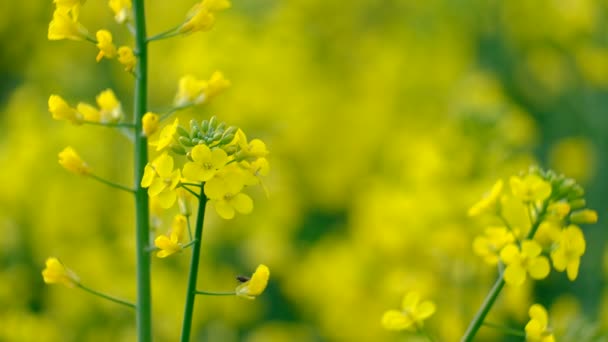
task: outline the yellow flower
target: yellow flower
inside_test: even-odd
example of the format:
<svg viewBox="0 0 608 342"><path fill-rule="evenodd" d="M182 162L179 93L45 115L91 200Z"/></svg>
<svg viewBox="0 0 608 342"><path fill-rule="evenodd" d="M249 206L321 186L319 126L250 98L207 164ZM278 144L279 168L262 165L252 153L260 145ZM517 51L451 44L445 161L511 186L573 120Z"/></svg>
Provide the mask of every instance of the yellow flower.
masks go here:
<svg viewBox="0 0 608 342"><path fill-rule="evenodd" d="M249 299L253 299L264 291L267 285L269 277L269 270L266 265L260 264L252 275L251 279L237 286L236 291L236 295L245 298Z"/></svg>
<svg viewBox="0 0 608 342"><path fill-rule="evenodd" d="M580 257L584 254L586 247L584 236L581 229L578 226L570 225L562 231L557 241L558 247L551 252L551 259L556 270L562 272L566 269L568 278L572 281L576 279L577 277L580 264Z"/></svg>
<svg viewBox="0 0 608 342"><path fill-rule="evenodd" d="M232 219L237 211L242 214L249 214L253 209L253 201L249 196L241 192L244 185L244 178L243 171L235 164L230 164L229 167L225 167L221 172L216 173L216 175L205 183L204 190L205 195L209 198L219 216L225 219Z"/></svg>
<svg viewBox="0 0 608 342"><path fill-rule="evenodd" d="M572 223L579 224L592 224L597 223L598 219L598 215L596 211L595 210L587 209L582 209L584 210L579 210L571 213L569 218Z"/></svg>
<svg viewBox="0 0 608 342"><path fill-rule="evenodd" d="M52 21L50 22L48 30L48 40L60 40L64 39L79 40L85 39L88 35L87 29L77 21L77 17L71 17L65 9L58 8L54 12Z"/></svg>
<svg viewBox="0 0 608 342"><path fill-rule="evenodd" d="M121 24L128 20L131 14L132 2L131 0L109 0L109 6L114 13L116 22Z"/></svg>
<svg viewBox="0 0 608 342"><path fill-rule="evenodd" d="M179 80L178 89L174 102L175 106L179 107L187 105L191 103L199 104L205 101L205 91L207 87L207 82L203 80L197 80L194 76L190 75L185 75Z"/></svg>
<svg viewBox="0 0 608 342"><path fill-rule="evenodd" d="M176 197L175 189L181 177L180 171L179 169L173 170L174 163L173 158L166 153L165 152L145 167L141 183L141 187L148 188L148 193L150 197L157 197L158 200L161 207L165 208L169 208L175 203Z"/></svg>
<svg viewBox="0 0 608 342"><path fill-rule="evenodd" d="M220 11L229 8L231 5L228 0L204 0L194 6L188 13L186 22L181 26L180 31L182 33L190 33L198 31L206 31L212 28L215 21L214 12Z"/></svg>
<svg viewBox="0 0 608 342"><path fill-rule="evenodd" d="M51 112L53 119L58 120L66 120L71 122L74 124L78 124L82 123L82 115L77 111L66 103L64 99L57 95L50 95L48 102L49 111Z"/></svg>
<svg viewBox="0 0 608 342"><path fill-rule="evenodd" d="M427 319L434 314L436 307L432 301L426 301L420 302L420 296L418 292L410 292L404 296L401 310L389 310L385 312L382 318L382 324L385 329L390 330L405 330L418 331L423 325L423 321Z"/></svg>
<svg viewBox="0 0 608 342"><path fill-rule="evenodd" d="M57 9L65 12L66 13L70 12L75 21L79 16L80 8L85 1L86 0L53 0L53 3L55 3Z"/></svg>
<svg viewBox="0 0 608 342"><path fill-rule="evenodd" d="M492 265L496 265L499 260L499 254L503 247L510 243L514 243L515 239L512 233L506 227L490 227L485 230L485 235L476 237L473 243L473 249L475 253L483 258L485 262Z"/></svg>
<svg viewBox="0 0 608 342"><path fill-rule="evenodd" d="M553 334L548 326L548 315L546 309L542 305L538 304L533 304L529 310L530 320L525 327L526 335L526 341L535 342L556 342Z"/></svg>
<svg viewBox="0 0 608 342"><path fill-rule="evenodd" d="M117 122L122 119L123 115L121 104L117 99L114 93L111 89L106 89L99 94L96 98L97 103L100 108L100 122L105 123L112 123Z"/></svg>
<svg viewBox="0 0 608 342"><path fill-rule="evenodd" d="M468 212L469 217L476 216L488 211L495 212L497 211L498 199L502 192L503 186L503 182L500 178L493 186L489 193L471 207Z"/></svg>
<svg viewBox="0 0 608 342"><path fill-rule="evenodd" d="M545 256L541 256L542 249L536 241L530 240L524 240L521 245L521 250L516 244L510 244L504 247L500 253L500 257L506 265L504 273L504 279L507 284L518 286L524 283L528 274L534 279L544 279L549 273L550 269L548 260Z"/></svg>
<svg viewBox="0 0 608 342"><path fill-rule="evenodd" d="M56 258L51 257L46 260L46 266L42 273L43 279L46 284L51 284L60 283L66 285L64 286L73 287L79 284L79 278L74 272L67 268Z"/></svg>
<svg viewBox="0 0 608 342"><path fill-rule="evenodd" d="M254 139L249 143L246 134L240 129L238 129L233 142L239 146L240 150L237 155L237 159L250 158L258 158L265 157L269 152L267 151L265 143L259 139Z"/></svg>
<svg viewBox="0 0 608 342"><path fill-rule="evenodd" d="M79 114L83 116L85 121L94 122L100 122L100 113L98 109L94 107L89 104L81 102L77 106L77 110Z"/></svg>
<svg viewBox="0 0 608 342"><path fill-rule="evenodd" d="M207 146L203 144L194 147L190 152L193 162L188 162L184 165L183 172L184 177L191 180L205 182L212 178L216 173L219 170L228 162L228 157L225 151L219 147L212 150Z"/></svg>
<svg viewBox="0 0 608 342"><path fill-rule="evenodd" d="M245 161L241 161L239 164L243 170L247 171L245 174L244 183L249 186L256 185L261 183L261 176L267 176L270 170L270 167L267 158L259 158L252 162Z"/></svg>
<svg viewBox="0 0 608 342"><path fill-rule="evenodd" d="M155 133L158 129L160 121L160 119L159 115L151 112L146 112L142 118L142 125L143 135L147 137L148 137Z"/></svg>
<svg viewBox="0 0 608 342"><path fill-rule="evenodd" d="M210 99L214 97L223 91L231 86L231 82L225 78L223 74L219 71L215 71L212 75L208 83L206 91L206 98Z"/></svg>
<svg viewBox="0 0 608 342"><path fill-rule="evenodd" d="M510 184L513 195L521 200L525 202L540 201L544 200L550 196L552 191L551 184L535 174L527 174L523 179L514 175L510 179Z"/></svg>
<svg viewBox="0 0 608 342"><path fill-rule="evenodd" d="M164 258L182 250L182 243L187 227L187 218L182 215L176 215L174 218L169 236L163 235L158 236L155 240L154 243L157 248L161 249L156 255L160 258Z"/></svg>
<svg viewBox="0 0 608 342"><path fill-rule="evenodd" d="M67 147L59 153L59 164L67 170L73 173L80 175L88 175L91 171L91 170L86 162L84 162L72 147Z"/></svg>
<svg viewBox="0 0 608 342"><path fill-rule="evenodd" d="M118 49L118 61L125 67L125 71L130 72L134 70L136 63L136 59L131 48L126 46L123 46Z"/></svg>
<svg viewBox="0 0 608 342"><path fill-rule="evenodd" d="M177 130L177 127L179 123L177 117L173 123L173 124L165 126L161 131L160 135L158 140L154 142L150 142L150 145L155 146L157 151L160 151L166 147L173 142L174 136Z"/></svg>
<svg viewBox="0 0 608 342"><path fill-rule="evenodd" d="M559 221L549 220L544 220L539 226L538 230L534 236L534 240L536 241L544 248L550 249L557 240L558 240L561 233L561 224Z"/></svg>
<svg viewBox="0 0 608 342"><path fill-rule="evenodd" d="M112 41L112 36L110 32L106 30L98 30L96 34L97 42L98 40L97 46L100 50L96 58L97 63L104 57L109 58L113 58L117 54L116 48Z"/></svg>

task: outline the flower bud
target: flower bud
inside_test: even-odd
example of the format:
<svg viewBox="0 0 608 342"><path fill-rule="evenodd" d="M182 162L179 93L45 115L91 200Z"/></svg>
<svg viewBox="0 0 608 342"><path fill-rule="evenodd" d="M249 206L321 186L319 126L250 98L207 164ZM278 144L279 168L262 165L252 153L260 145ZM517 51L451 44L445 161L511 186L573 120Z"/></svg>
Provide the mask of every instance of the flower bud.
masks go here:
<svg viewBox="0 0 608 342"><path fill-rule="evenodd" d="M200 130L200 128L198 123L196 120L192 119L189 123L190 127L190 134L191 136L195 136Z"/></svg>
<svg viewBox="0 0 608 342"><path fill-rule="evenodd" d="M189 137L190 135L186 129L185 129L181 126L177 126L176 130L179 135L185 137Z"/></svg>
<svg viewBox="0 0 608 342"><path fill-rule="evenodd" d="M179 142L184 146L191 147L195 145L192 141L192 140L187 137L183 136L180 136L178 139Z"/></svg>
<svg viewBox="0 0 608 342"><path fill-rule="evenodd" d="M220 144L223 145L227 144L233 141L235 136L234 134L227 134L229 135L224 135L220 141Z"/></svg>
<svg viewBox="0 0 608 342"><path fill-rule="evenodd" d="M586 200L583 198L579 198L571 201L570 200L570 205L573 210L581 209L585 207L586 205Z"/></svg>
<svg viewBox="0 0 608 342"><path fill-rule="evenodd" d="M184 147L180 145L171 145L171 147L170 147L173 152L180 155L186 155L187 152L186 151Z"/></svg>
<svg viewBox="0 0 608 342"><path fill-rule="evenodd" d="M210 126L208 121L207 120L203 120L203 122L202 122L200 131L203 132L207 132L209 130L209 126Z"/></svg>
<svg viewBox="0 0 608 342"><path fill-rule="evenodd" d="M582 209L584 210L579 210L571 213L570 216L570 221L575 224L593 224L597 222L598 218L597 212L595 210L587 209Z"/></svg>
<svg viewBox="0 0 608 342"><path fill-rule="evenodd" d="M147 137L148 137L155 133L158 129L160 121L160 116L151 112L147 112L142 118L142 127L143 135Z"/></svg>

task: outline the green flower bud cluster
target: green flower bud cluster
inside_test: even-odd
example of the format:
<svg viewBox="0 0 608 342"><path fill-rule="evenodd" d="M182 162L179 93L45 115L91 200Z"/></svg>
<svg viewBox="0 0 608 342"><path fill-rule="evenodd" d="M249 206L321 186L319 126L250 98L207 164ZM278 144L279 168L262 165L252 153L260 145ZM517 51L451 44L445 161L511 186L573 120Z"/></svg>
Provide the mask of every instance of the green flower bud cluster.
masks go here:
<svg viewBox="0 0 608 342"><path fill-rule="evenodd" d="M230 146L226 146L234 140L238 128L233 126L228 126L223 122L218 122L217 118L214 116L207 120L203 120L202 122L192 119L189 124L189 130L181 126L177 126L176 133L177 143L171 146L171 150L177 154L186 155L191 148L197 145L203 144L212 147L221 147L229 154L236 152L230 150Z"/></svg>

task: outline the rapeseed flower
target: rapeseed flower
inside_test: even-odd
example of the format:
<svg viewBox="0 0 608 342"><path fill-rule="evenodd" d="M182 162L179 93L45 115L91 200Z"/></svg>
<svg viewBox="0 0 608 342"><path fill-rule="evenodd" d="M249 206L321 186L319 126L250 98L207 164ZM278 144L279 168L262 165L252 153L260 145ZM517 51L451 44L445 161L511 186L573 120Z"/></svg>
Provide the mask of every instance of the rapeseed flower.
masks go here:
<svg viewBox="0 0 608 342"><path fill-rule="evenodd" d="M136 63L136 58L131 48L126 46L122 46L117 50L118 56L118 61L125 67L125 71L130 72L134 70Z"/></svg>
<svg viewBox="0 0 608 342"><path fill-rule="evenodd" d="M46 260L45 266L46 265L45 269L42 272L43 279L46 284L51 284L60 283L64 285L69 287L73 287L79 284L79 277L72 271L64 266L56 257L51 257Z"/></svg>
<svg viewBox="0 0 608 342"><path fill-rule="evenodd" d="M506 268L504 272L504 279L507 284L518 286L524 283L528 274L534 279L543 279L549 274L550 270L548 259L544 256L540 255L542 251L541 247L536 241L530 240L526 240L521 243L521 248L512 243L504 247L500 253L501 260L506 264Z"/></svg>
<svg viewBox="0 0 608 342"><path fill-rule="evenodd" d="M125 22L130 18L132 10L131 11L132 5L132 0L109 0L109 6L114 13L116 22L121 24Z"/></svg>
<svg viewBox="0 0 608 342"><path fill-rule="evenodd" d="M555 342L555 339L551 330L548 325L548 315L546 310L541 304L535 304L530 307L529 311L530 321L526 324L525 328L526 334L526 341L535 342Z"/></svg>
<svg viewBox="0 0 608 342"><path fill-rule="evenodd" d="M87 163L83 161L73 148L68 146L61 151L58 156L59 158L59 164L67 170L73 173L80 175L88 175L91 171L91 170Z"/></svg>
<svg viewBox="0 0 608 342"><path fill-rule="evenodd" d="M528 174L521 178L513 175L510 179L510 185L513 195L519 199L525 202L542 201L546 199L550 196L552 191L551 184L535 174Z"/></svg>
<svg viewBox="0 0 608 342"><path fill-rule="evenodd" d="M485 231L485 235L476 237L473 243L473 249L475 253L483 258L485 262L492 265L496 265L499 260L499 254L503 247L515 241L514 235L505 227L488 227Z"/></svg>
<svg viewBox="0 0 608 342"><path fill-rule="evenodd" d="M562 231L557 240L557 247L551 253L551 259L556 270L562 272L566 269L568 278L571 282L577 278L581 256L585 253L586 245L582 230L577 225L570 225Z"/></svg>
<svg viewBox="0 0 608 342"><path fill-rule="evenodd" d="M173 124L165 126L161 131L160 135L158 140L149 144L155 146L157 151L160 151L171 144L173 142L174 136L177 130L178 124L179 122L177 117L173 123Z"/></svg>
<svg viewBox="0 0 608 342"><path fill-rule="evenodd" d="M58 120L66 120L71 122L74 124L80 124L83 120L83 116L75 109L69 106L63 98L57 95L50 95L48 102L49 111L51 112L53 119Z"/></svg>
<svg viewBox="0 0 608 342"><path fill-rule="evenodd" d="M112 41L112 36L110 32L106 30L97 30L96 37L98 42L96 46L98 47L100 51L96 57L96 61L98 62L104 57L108 58L112 58L116 56L117 51L115 46Z"/></svg>
<svg viewBox="0 0 608 342"><path fill-rule="evenodd" d="M493 186L489 193L471 207L468 212L468 216L476 216L482 213L487 212L497 212L499 203L498 201L503 189L503 182L500 178Z"/></svg>
<svg viewBox="0 0 608 342"><path fill-rule="evenodd" d="M196 181L205 182L212 178L217 172L219 170L225 166L228 161L228 157L225 151L220 148L214 148L212 151L207 145L202 144L196 146L191 150L190 155L193 161L185 164L183 168L183 176L188 179Z"/></svg>
<svg viewBox="0 0 608 342"><path fill-rule="evenodd" d="M436 307L432 301L420 301L420 294L417 292L409 292L403 298L401 310L390 310L385 312L382 318L382 324L386 330L403 330L418 331L423 325L424 321L434 314Z"/></svg>
<svg viewBox="0 0 608 342"><path fill-rule="evenodd" d="M148 189L148 193L150 197L155 197L159 200L159 205L164 208L169 208L175 203L176 197L175 189L181 177L180 169L173 170L174 163L173 158L166 153L163 153L145 167L143 176L141 182L141 186Z"/></svg>
<svg viewBox="0 0 608 342"><path fill-rule="evenodd" d="M244 185L244 171L234 164L230 164L230 166L225 168L220 172L206 182L204 188L204 192L214 206L219 216L225 219L232 219L237 211L242 214L249 214L253 209L253 201L249 196L241 192Z"/></svg>
<svg viewBox="0 0 608 342"><path fill-rule="evenodd" d="M188 13L186 22L180 27L179 32L187 34L199 31L207 31L211 29L215 21L215 17L214 13L229 8L232 4L227 0L204 0L192 7L192 8Z"/></svg>
<svg viewBox="0 0 608 342"><path fill-rule="evenodd" d="M264 291L267 286L268 281L269 277L269 270L266 265L260 264L256 269L250 279L239 285L237 287L235 291L236 295L245 298L250 299L254 299Z"/></svg>
<svg viewBox="0 0 608 342"><path fill-rule="evenodd" d="M72 15L65 9L61 8L57 8L54 13L48 29L48 40L55 40L69 39L74 40L83 40L87 38L88 34L88 31L77 19L73 12Z"/></svg>
<svg viewBox="0 0 608 342"><path fill-rule="evenodd" d="M161 235L156 238L154 242L155 246L161 250L155 255L160 258L164 258L182 250L182 242L184 238L185 232L187 228L187 218L182 215L176 215L174 218L169 236L165 235Z"/></svg>
<svg viewBox="0 0 608 342"><path fill-rule="evenodd" d="M155 133L158 129L160 121L160 116L157 114L150 112L146 112L142 118L142 130L143 135L148 137Z"/></svg>

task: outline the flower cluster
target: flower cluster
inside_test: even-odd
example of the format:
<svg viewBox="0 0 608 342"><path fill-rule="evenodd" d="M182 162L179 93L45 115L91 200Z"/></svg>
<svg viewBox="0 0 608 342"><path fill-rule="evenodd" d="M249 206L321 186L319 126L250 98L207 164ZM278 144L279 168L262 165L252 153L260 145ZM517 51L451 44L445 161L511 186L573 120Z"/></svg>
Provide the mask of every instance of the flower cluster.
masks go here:
<svg viewBox="0 0 608 342"><path fill-rule="evenodd" d="M520 176L514 176L509 179L510 192L504 189L502 179L497 182L487 196L470 208L469 216L488 215L494 220L494 224L486 229L484 235L477 237L473 243L473 251L490 264L501 264L504 268L504 281L510 285L522 285L528 277L535 279L545 279L551 271L550 259L554 269L560 272L566 271L571 282L577 278L581 257L585 251L585 239L579 224L595 223L597 219L597 212L585 208L584 189L573 180L549 171L533 169Z"/></svg>
<svg viewBox="0 0 608 342"><path fill-rule="evenodd" d="M232 126L228 127L223 123L218 122L216 117L200 122L194 120L190 121L189 129L180 126L178 119L161 130L158 140L151 142L161 154L147 166L140 186L148 188L148 193L152 198L157 197L162 207L169 208L174 204L177 198L177 188L182 187L187 189L191 186L203 187L203 193L214 206L218 215L225 219L232 219L236 213L247 214L253 210L253 202L250 196L243 192L246 187L261 184L261 177L269 173L269 165L266 157L268 153L265 143L258 139L249 140L242 130ZM181 168L174 168L174 159L168 151L178 156L186 156L185 162Z"/></svg>

